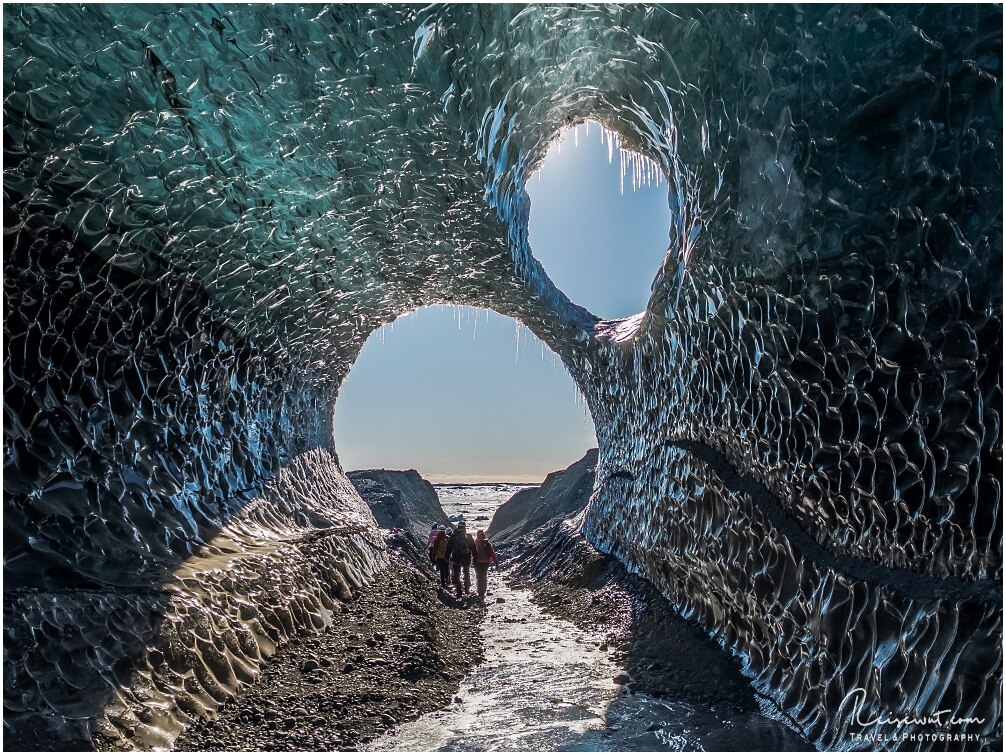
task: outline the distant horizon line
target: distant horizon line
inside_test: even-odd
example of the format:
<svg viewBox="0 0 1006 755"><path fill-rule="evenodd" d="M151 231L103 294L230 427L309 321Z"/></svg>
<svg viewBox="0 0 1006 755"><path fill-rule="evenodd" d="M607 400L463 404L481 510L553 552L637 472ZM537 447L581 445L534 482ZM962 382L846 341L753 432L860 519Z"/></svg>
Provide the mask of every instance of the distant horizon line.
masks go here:
<svg viewBox="0 0 1006 755"><path fill-rule="evenodd" d="M434 485L468 485L472 486L487 485L510 485L541 486L550 472L540 476L526 475L515 475L507 477L488 477L481 475L467 475L425 474L413 468L405 469L391 469L384 467L366 467L358 469L346 470L346 474L358 472L382 471L387 472L415 472L424 480Z"/></svg>
<svg viewBox="0 0 1006 755"><path fill-rule="evenodd" d="M362 467L350 470L346 468L345 473L374 471L395 472L415 472L424 480L434 485L500 485L504 484L515 485L541 486L548 476L557 472L562 472L582 460L593 451L597 450L596 445L588 448L580 458L573 461L563 469L551 470L535 475L529 474L495 475L491 476L483 474L426 474L415 468Z"/></svg>
<svg viewBox="0 0 1006 755"><path fill-rule="evenodd" d="M464 481L460 481L448 479L438 480L430 479L423 477L434 486L476 486L499 485L514 485L538 487L542 486L543 480L517 480L513 479L499 480L484 480L474 481L468 480Z"/></svg>

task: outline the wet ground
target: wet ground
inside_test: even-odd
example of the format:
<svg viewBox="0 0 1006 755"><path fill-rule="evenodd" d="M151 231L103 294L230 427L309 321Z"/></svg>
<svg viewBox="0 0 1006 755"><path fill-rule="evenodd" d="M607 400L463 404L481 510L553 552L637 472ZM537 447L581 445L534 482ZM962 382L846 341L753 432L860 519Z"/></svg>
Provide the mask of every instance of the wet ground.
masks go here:
<svg viewBox="0 0 1006 755"><path fill-rule="evenodd" d="M503 563L514 566L506 581L498 572L490 572L490 594L483 609L472 597L461 603L437 588L419 549L407 543L375 584L346 605L344 615L324 634L295 641L281 649L258 680L214 722L203 722L179 739L176 750L316 750L613 751L768 751L812 749L806 741L762 711L737 662L713 644L702 630L677 616L655 589L575 536L559 539L538 533L519 546L502 547ZM470 521L491 512L511 491L489 485L484 490L464 489L455 501L442 493L447 514L464 513ZM536 563L548 566L538 574Z"/></svg>
<svg viewBox="0 0 1006 755"><path fill-rule="evenodd" d="M486 614L481 627L485 660L463 679L451 704L394 728L365 746L370 751L578 751L775 751L812 749L808 743L780 722L764 715L739 667L698 628L677 616L655 589L585 544L570 542L552 562L547 579L528 578L533 569L526 564L504 578L492 571ZM444 512L482 523L513 491L496 486L439 487ZM549 548L538 536L522 544L501 547L503 563L525 561L532 550L549 560Z"/></svg>
<svg viewBox="0 0 1006 755"><path fill-rule="evenodd" d="M619 688L612 680L620 671L589 634L550 617L531 601L529 592L502 587L500 578L493 574L493 595L486 600L505 600L489 604L483 630L485 661L463 680L452 705L402 726L366 746L368 750L495 750L528 751L553 750L581 739L587 733L603 731L607 707L618 696Z"/></svg>
<svg viewBox="0 0 1006 755"><path fill-rule="evenodd" d="M704 705L689 701L688 694L663 699L635 690L626 652L610 649L602 632L586 630L537 606L529 590L506 587L497 576L483 626L485 661L464 678L451 705L401 725L365 746L370 751L578 751L804 750L809 746L779 723L736 703Z"/></svg>

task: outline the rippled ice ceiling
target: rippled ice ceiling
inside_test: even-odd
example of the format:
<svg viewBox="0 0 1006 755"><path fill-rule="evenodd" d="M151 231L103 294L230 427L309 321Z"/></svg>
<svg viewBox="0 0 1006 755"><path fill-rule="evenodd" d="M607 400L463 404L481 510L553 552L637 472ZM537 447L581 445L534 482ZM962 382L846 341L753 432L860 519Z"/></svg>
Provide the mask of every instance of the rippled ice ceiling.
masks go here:
<svg viewBox="0 0 1006 755"><path fill-rule="evenodd" d="M334 452L330 418L338 386L369 333L406 311L438 301L488 307L522 321L560 355L589 402L602 449L596 490L583 527L591 541L641 572L745 662L754 684L802 731L822 746L850 747L864 730L849 707L862 689L865 712L891 716L947 709L967 716L982 744L1001 740L1002 12L998 6L797 7L579 6L4 6L5 388L5 725L22 745L165 746L190 720L227 700L287 636L324 627L335 600L364 584L385 559L371 515L345 480ZM671 243L644 315L624 322L600 321L553 286L527 246L527 179L564 126L595 119L667 174Z"/></svg>

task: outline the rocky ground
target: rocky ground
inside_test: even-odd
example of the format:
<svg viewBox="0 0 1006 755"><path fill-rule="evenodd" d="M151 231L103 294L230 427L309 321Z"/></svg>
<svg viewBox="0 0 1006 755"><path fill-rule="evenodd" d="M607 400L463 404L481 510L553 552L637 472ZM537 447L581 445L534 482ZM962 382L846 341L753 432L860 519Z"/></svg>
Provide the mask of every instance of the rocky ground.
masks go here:
<svg viewBox="0 0 1006 755"><path fill-rule="evenodd" d="M733 712L757 711L752 689L740 672L739 667L698 628L674 614L650 585L629 574L626 579L640 583L631 587L625 584L610 585L596 591L547 583L534 591L534 600L546 610L564 618L583 628L600 632L602 637L600 649L608 651L611 660L625 666L625 673L614 679L630 692L642 692L657 697L671 698L704 708L723 706Z"/></svg>
<svg viewBox="0 0 1006 755"><path fill-rule="evenodd" d="M438 589L432 575L418 559L418 550L401 540L390 565L371 586L343 606L343 613L320 635L297 638L284 645L269 662L261 676L238 699L226 705L215 720L198 723L176 741L176 751L237 750L244 751L353 750L395 724L410 720L450 703L463 676L482 659L479 625L485 610L474 598L461 603Z"/></svg>

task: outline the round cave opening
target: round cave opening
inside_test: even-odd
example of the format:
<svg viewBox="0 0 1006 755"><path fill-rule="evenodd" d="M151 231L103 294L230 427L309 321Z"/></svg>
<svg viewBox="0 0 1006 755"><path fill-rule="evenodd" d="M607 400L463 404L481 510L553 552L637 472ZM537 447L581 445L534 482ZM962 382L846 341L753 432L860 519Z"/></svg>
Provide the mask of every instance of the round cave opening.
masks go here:
<svg viewBox="0 0 1006 755"><path fill-rule="evenodd" d="M585 121L566 129L553 140L540 164L525 183L530 200L528 238L532 253L551 279L571 300L604 319L618 319L637 314L646 308L654 279L667 252L671 218L667 196L667 183L661 168L649 158L623 147L618 134L593 121Z"/></svg>

